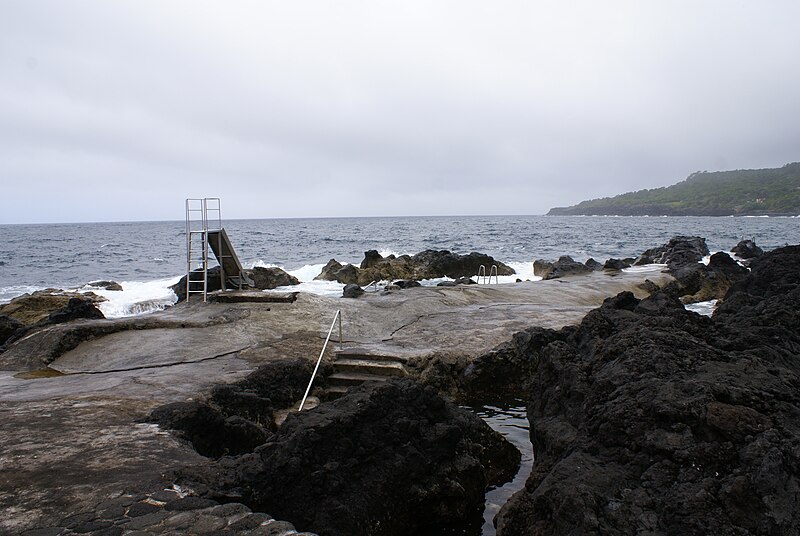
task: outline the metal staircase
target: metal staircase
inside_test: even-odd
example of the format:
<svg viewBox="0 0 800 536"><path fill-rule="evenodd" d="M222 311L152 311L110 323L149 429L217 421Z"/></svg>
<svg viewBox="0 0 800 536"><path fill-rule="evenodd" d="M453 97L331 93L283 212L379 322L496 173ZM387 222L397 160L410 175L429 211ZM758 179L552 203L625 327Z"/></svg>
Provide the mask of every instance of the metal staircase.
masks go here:
<svg viewBox="0 0 800 536"><path fill-rule="evenodd" d="M207 302L210 253L213 253L220 267L220 287L224 289L230 287L241 289L243 285L248 285L252 283L243 272L242 266L224 229L221 224L221 207L219 198L186 198L187 277L186 282L186 300L193 294L201 294Z"/></svg>

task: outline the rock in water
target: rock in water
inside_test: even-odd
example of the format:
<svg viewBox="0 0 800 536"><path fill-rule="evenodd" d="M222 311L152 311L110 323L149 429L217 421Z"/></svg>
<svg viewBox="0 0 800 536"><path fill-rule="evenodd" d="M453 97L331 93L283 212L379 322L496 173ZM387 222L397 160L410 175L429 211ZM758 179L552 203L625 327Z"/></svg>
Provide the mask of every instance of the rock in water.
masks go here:
<svg viewBox="0 0 800 536"><path fill-rule="evenodd" d="M275 267L255 267L247 273L253 281L255 288L264 290L273 289L278 287L296 285L301 284L298 279L279 268Z"/></svg>
<svg viewBox="0 0 800 536"><path fill-rule="evenodd" d="M675 298L660 292L640 302L631 293L622 293L588 314L579 326L562 329L558 338L547 338L537 350L528 412L536 458L533 472L525 487L502 510L498 518L498 535L623 534L797 534L800 514L800 372L800 245L776 250L753 261L751 273L731 287L712 319L686 311Z"/></svg>
<svg viewBox="0 0 800 536"><path fill-rule="evenodd" d="M325 536L396 536L421 533L438 534L447 527L470 525L479 528L486 486L504 482L514 475L520 459L519 451L476 416L441 398L433 389L424 387L408 379L365 384L344 397L306 412L290 414L274 439L252 454L221 461L212 475L218 481L214 496L232 496L231 490L244 490L244 499L252 506L292 522L301 530L309 530Z"/></svg>
<svg viewBox="0 0 800 536"><path fill-rule="evenodd" d="M751 259L763 255L763 250L755 244L754 240L741 240L735 247L731 249L731 252L735 254L742 259Z"/></svg>
<svg viewBox="0 0 800 536"><path fill-rule="evenodd" d="M709 251L704 238L698 237L694 237L676 236L669 240L665 245L650 249L644 252L634 263L638 265L655 263L662 264L667 264L670 269L674 270L684 266L700 262L704 256L708 255Z"/></svg>

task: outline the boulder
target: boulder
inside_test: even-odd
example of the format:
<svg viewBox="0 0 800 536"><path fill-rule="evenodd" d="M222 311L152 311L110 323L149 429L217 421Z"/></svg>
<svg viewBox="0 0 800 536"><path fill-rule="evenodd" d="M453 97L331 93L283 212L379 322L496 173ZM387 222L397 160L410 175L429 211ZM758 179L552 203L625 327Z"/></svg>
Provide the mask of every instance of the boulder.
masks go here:
<svg viewBox="0 0 800 536"><path fill-rule="evenodd" d="M252 279L255 288L265 290L285 286L297 285L301 283L297 278L289 274L280 268L276 267L255 267L251 270L247 271L247 275Z"/></svg>
<svg viewBox="0 0 800 536"><path fill-rule="evenodd" d="M416 276L413 279L429 279L447 277L455 279L461 277L469 277L477 275L481 266L485 267L488 276L493 265L497 266L497 275L512 275L516 272L510 267L485 254L474 252L464 255L455 254L445 250L426 250L411 257L410 261L414 266Z"/></svg>
<svg viewBox="0 0 800 536"><path fill-rule="evenodd" d="M712 318L686 311L676 298L660 291L641 301L628 292L609 299L585 317L579 326L569 327L522 348L531 362L528 414L536 461L527 485L504 506L496 520L499 535L620 534L793 534L800 525L800 464L798 415L800 411L800 328L800 245L776 250L754 260L751 273L732 285ZM715 271L723 272L729 261L720 258Z"/></svg>
<svg viewBox="0 0 800 536"><path fill-rule="evenodd" d="M540 276L545 280L554 279L567 276L580 275L588 273L592 271L590 267L574 260L569 256L561 256L556 262L552 263L538 260L534 262L534 275Z"/></svg>
<svg viewBox="0 0 800 536"><path fill-rule="evenodd" d="M273 439L252 454L221 461L215 471L203 472L203 485L209 497L229 497L239 492L251 508L291 521L300 530L332 536L390 536L410 534L464 533L464 527L479 531L486 488L514 477L520 458L519 451L472 413L444 400L432 390L405 378L365 384L339 399L319 406L313 410L290 414ZM184 482L196 489L191 472L183 472Z"/></svg>
<svg viewBox="0 0 800 536"><path fill-rule="evenodd" d="M25 329L25 325L17 319L8 316L4 314L0 314L0 348L8 342L16 338L16 335Z"/></svg>
<svg viewBox="0 0 800 536"><path fill-rule="evenodd" d="M384 261L384 259L377 250L370 250L365 252L365 257L362 261L360 265L360 269L365 269L370 268Z"/></svg>
<svg viewBox="0 0 800 536"><path fill-rule="evenodd" d="M342 298L357 298L363 295L365 291L357 284L346 284L343 289Z"/></svg>
<svg viewBox="0 0 800 536"><path fill-rule="evenodd" d="M101 288L110 291L122 291L123 287L118 283L113 281L102 280L100 281L94 281L89 283L88 282L86 286L97 288Z"/></svg>
<svg viewBox="0 0 800 536"><path fill-rule="evenodd" d="M636 265L651 264L667 264L670 270L675 270L682 267L700 262L709 252L704 238L696 237L676 236L671 239L664 245L646 250L635 262Z"/></svg>
<svg viewBox="0 0 800 536"><path fill-rule="evenodd" d="M27 326L59 323L81 318L105 318L95 304L105 300L91 293L86 294L65 292L55 289L46 289L14 298L8 303L0 306L0 315L6 315Z"/></svg>
<svg viewBox="0 0 800 536"><path fill-rule="evenodd" d="M398 280L391 283L401 289L405 289L419 287L423 286L418 281L410 280Z"/></svg>
<svg viewBox="0 0 800 536"><path fill-rule="evenodd" d="M724 252L719 252L712 255L708 265L696 263L683 266L672 271L675 280L664 286L664 292L679 298L685 303L691 303L723 298L731 286L736 282L744 278L749 271L740 265Z"/></svg>
<svg viewBox="0 0 800 536"><path fill-rule="evenodd" d="M344 266L334 259L330 259L326 265L322 269L321 273L314 278L315 280L336 281L336 273Z"/></svg>
<svg viewBox="0 0 800 536"><path fill-rule="evenodd" d="M599 271L604 269L604 264L601 263L592 258L590 258L583 264L591 271Z"/></svg>
<svg viewBox="0 0 800 536"><path fill-rule="evenodd" d="M631 263L625 260L621 259L610 258L604 263L603 268L604 270L613 271L620 271L631 266Z"/></svg>
<svg viewBox="0 0 800 536"><path fill-rule="evenodd" d="M753 240L742 240L735 246L730 251L740 258L746 260L761 256L764 252L761 248L757 246Z"/></svg>

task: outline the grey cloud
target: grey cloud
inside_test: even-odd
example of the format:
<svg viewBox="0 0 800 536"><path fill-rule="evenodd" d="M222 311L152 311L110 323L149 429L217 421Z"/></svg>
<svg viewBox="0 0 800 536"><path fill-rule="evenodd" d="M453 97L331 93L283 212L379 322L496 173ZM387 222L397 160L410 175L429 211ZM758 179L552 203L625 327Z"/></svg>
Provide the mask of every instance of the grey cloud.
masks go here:
<svg viewBox="0 0 800 536"><path fill-rule="evenodd" d="M778 1L760 5L724 2L511 2L490 6L477 2L405 2L398 6L380 3L180 2L154 4L90 2L17 3L6 7L0 25L0 173L13 202L0 216L0 222L180 218L184 196L222 196L228 217L536 213L589 198L670 184L699 169L778 166L799 159L800 125L796 104L800 75L794 67L800 38L793 25L800 13L797 3Z"/></svg>

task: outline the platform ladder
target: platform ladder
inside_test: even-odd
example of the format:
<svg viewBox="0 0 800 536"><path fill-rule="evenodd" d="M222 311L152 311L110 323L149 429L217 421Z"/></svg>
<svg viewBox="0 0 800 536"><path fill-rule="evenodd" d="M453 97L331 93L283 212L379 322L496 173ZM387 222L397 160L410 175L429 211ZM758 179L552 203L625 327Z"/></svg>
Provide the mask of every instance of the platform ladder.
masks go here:
<svg viewBox="0 0 800 536"><path fill-rule="evenodd" d="M201 294L207 302L208 286L209 252L210 254L209 239L210 233L215 232L221 240L221 206L219 198L186 198L186 205L187 273L186 286L186 299L189 300L191 294ZM222 284L224 289L224 273L221 272Z"/></svg>

